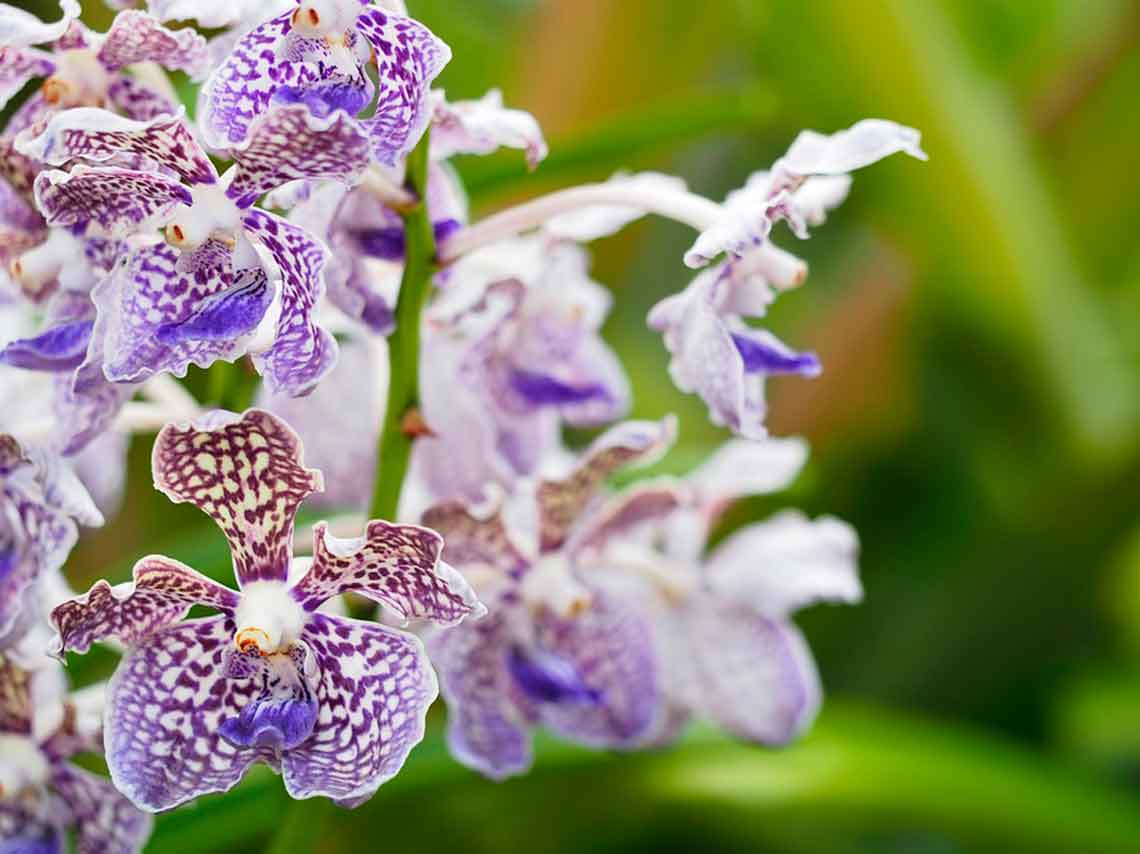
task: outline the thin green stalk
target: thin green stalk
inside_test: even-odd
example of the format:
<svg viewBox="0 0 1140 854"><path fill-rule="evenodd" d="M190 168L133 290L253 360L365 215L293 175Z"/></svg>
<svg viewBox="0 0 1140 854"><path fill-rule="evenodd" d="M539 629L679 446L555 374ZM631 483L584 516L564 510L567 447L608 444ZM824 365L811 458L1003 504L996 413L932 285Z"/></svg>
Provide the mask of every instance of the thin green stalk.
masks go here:
<svg viewBox="0 0 1140 854"><path fill-rule="evenodd" d="M421 314L430 289L431 279L436 270L434 233L429 215L424 202L427 179L429 134L424 137L407 159L407 184L422 201L402 214L405 229L406 259L396 311L396 330L389 339L390 379L369 518L393 520L396 516L401 490L408 467L414 438L408 419L414 417L419 400L419 361Z"/></svg>
<svg viewBox="0 0 1140 854"><path fill-rule="evenodd" d="M389 340L390 364L390 383L381 438L370 518L394 519L408 466L414 437L407 420L418 404L420 331L420 318L436 268L434 235L429 215L424 202L427 181L429 134L425 135L407 159L407 184L421 201L402 214L406 238L406 263L396 310L396 330ZM326 798L314 798L293 803L267 849L274 854L298 854L314 851L335 808Z"/></svg>

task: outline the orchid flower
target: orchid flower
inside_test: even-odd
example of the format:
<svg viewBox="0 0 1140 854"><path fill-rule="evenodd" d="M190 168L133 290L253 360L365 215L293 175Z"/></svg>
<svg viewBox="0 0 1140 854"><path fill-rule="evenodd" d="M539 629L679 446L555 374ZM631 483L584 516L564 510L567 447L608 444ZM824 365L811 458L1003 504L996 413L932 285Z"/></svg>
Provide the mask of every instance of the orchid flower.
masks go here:
<svg viewBox="0 0 1140 854"><path fill-rule="evenodd" d="M26 612L33 612L43 583L52 584L79 536L78 525L97 526L102 524L102 516L75 475L58 457L37 446L23 444L10 434L0 434L0 524L3 528L0 540L0 647L18 639L26 627Z"/></svg>
<svg viewBox="0 0 1140 854"><path fill-rule="evenodd" d="M423 356L422 415L431 432L416 445L415 470L436 498L460 497L477 502L488 482L510 483L515 477L536 474L540 460L557 444L560 425L595 426L612 422L627 413L630 397L628 382L615 354L603 340L599 331L612 303L608 292L588 277L588 256L578 245L541 234L499 244L465 258L451 269L442 297L427 310Z"/></svg>
<svg viewBox="0 0 1140 854"><path fill-rule="evenodd" d="M356 0L304 0L290 12L285 12L252 29L239 40L227 58L212 73L201 90L199 114L206 141L212 147L225 150L243 144L255 122L274 102L304 103L319 117L341 110L354 117L370 105L375 107L370 117L359 120L377 161L392 167L417 144L431 118L429 85L450 59L450 49L418 21ZM377 95L365 67L374 62L379 85Z"/></svg>
<svg viewBox="0 0 1140 854"><path fill-rule="evenodd" d="M102 750L102 685L94 685L68 697L61 665L50 661L31 667L23 663L18 649L0 651L0 853L30 852L60 854L67 850L67 833L75 832L80 854L134 854L140 852L151 831L152 818L136 809L107 779L82 769L68 760L76 754Z"/></svg>
<svg viewBox="0 0 1140 854"><path fill-rule="evenodd" d="M445 535L445 557L474 581L491 610L485 620L439 631L428 638L428 648L437 669L448 708L448 743L456 759L496 779L526 771L532 761L529 729L540 724L575 742L595 747L630 748L648 734L661 701L650 628L638 611L586 581L576 572L578 552L609 526L633 524L633 520L602 519L591 511L607 476L627 464L647 464L672 441L673 421L625 422L598 438L567 477L540 480L532 492L521 492L499 507L472 507L456 501L435 505L424 514L424 522Z"/></svg>
<svg viewBox="0 0 1140 854"><path fill-rule="evenodd" d="M254 361L271 386L299 395L311 389L335 362L336 341L312 321L312 310L320 294L327 249L303 230L253 205L265 193L297 178L353 179L367 163L367 139L343 113L317 120L303 106L283 105L261 115L235 159L236 165L220 177L181 116L169 116L146 122L132 122L97 110L73 109L54 118L39 136L24 141L23 149L52 164L81 160L103 162L130 155L160 169L77 165L69 172L55 170L42 173L36 180L37 201L49 224L122 234L164 224L168 244L140 239L137 246L92 293L98 313L93 332L105 376L113 382L137 382L161 370L181 375L191 362L205 367L217 358L235 359L247 350L263 319L271 330Z"/></svg>
<svg viewBox="0 0 1140 854"><path fill-rule="evenodd" d="M706 555L713 526L730 503L743 496L777 491L790 483L807 458L806 446L798 440L736 441L723 445L706 464L676 486L677 504L669 512L652 517L636 509L662 487L636 488L614 500L603 514L616 519L636 517L639 524L598 539L580 558L583 577L608 582L627 603L638 603L652 628L662 679L662 702L650 742L656 745L677 739L686 721L694 716L715 722L740 739L783 746L811 726L820 705L821 687L808 645L789 617L794 611L818 601L857 603L863 596L856 569L857 538L851 527L829 516L812 521L792 510L738 530Z"/></svg>
<svg viewBox="0 0 1140 854"><path fill-rule="evenodd" d="M153 468L156 487L176 502L192 502L216 521L228 539L241 592L230 589L176 561L158 555L141 559L134 568L133 581L114 587L100 580L85 596L57 607L51 616L58 633L58 650L84 652L96 641L115 638L128 648L108 687L107 762L116 787L144 811L166 810L204 793L229 790L258 761L279 770L292 797L326 796L350 806L360 803L397 772L423 733L425 711L436 696L436 681L417 638L396 629L322 613L318 608L330 598L351 590L381 603L404 618L452 624L485 611L466 582L440 558L442 538L426 528L372 520L361 538L343 541L329 535L323 523L314 528L315 553L310 563L292 558L293 519L300 502L322 486L320 473L303 466L300 440L282 421L264 411L251 410L240 416L217 412L195 425L167 425L156 440ZM218 613L198 619L183 620L192 605L204 605Z"/></svg>
<svg viewBox="0 0 1140 854"><path fill-rule="evenodd" d="M177 111L177 96L161 69L184 71L194 79L201 79L209 71L206 40L191 29L169 30L147 12L126 9L117 15L106 35L93 33L78 21L80 6L76 0L61 0L62 18L47 25L22 11L6 5L0 7L0 107L32 79L45 79L41 90L32 94L13 114L0 138L0 171L18 192L28 195L41 164L21 151L16 144L21 134L32 133L59 110L75 107L104 107L132 119L147 120ZM36 44L51 44L51 50L36 49Z"/></svg>

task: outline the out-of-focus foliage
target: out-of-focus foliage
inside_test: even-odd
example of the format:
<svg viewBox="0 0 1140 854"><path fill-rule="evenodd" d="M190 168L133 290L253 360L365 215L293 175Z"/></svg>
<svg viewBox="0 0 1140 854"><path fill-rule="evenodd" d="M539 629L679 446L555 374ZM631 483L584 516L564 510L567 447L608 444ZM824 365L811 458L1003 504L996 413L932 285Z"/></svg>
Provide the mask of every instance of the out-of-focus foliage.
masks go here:
<svg viewBox="0 0 1140 854"><path fill-rule="evenodd" d="M851 199L800 251L813 265L807 286L776 305L772 324L785 340L818 350L826 368L821 379L778 381L772 391L774 433L807 435L814 459L793 495L740 508L736 523L788 502L851 520L862 536L866 603L857 609L816 609L802 621L820 660L831 703L813 735L779 755L728 744L704 733L673 753L637 758L595 756L543 743L535 775L500 787L477 779L448 760L436 730L400 778L357 814L328 811L308 831L318 850L351 851L362 839L483 851L738 848L949 851L969 847L1116 849L1140 843L1140 796L1133 771L1140 757L1140 351L1140 108L1140 4L1123 0L1025 3L1018 0L710 1L697 5L679 0L409 0L416 14L452 45L456 57L440 82L455 96L474 96L498 84L510 103L534 112L551 136L552 158L531 176L511 157L462 164L477 212L567 181L603 178L619 168L668 168L711 196L724 193L779 154L801 126L830 131L872 114L922 128L930 164L893 160L856 179ZM666 354L643 324L647 307L688 280L679 259L690 235L653 221L597 246L595 274L618 295L609 332L631 372L640 417L679 412L683 427L673 468L691 465L717 434L699 403L674 391L665 374ZM132 450L132 486L120 517L84 542L68 568L77 587L112 569L122 579L126 557L165 551L211 572L225 571L223 553L192 507L174 507L150 493L145 442ZM280 788L252 781L235 794L159 820L154 851L247 850L270 843L284 813ZM305 834L277 834L277 850L302 849Z"/></svg>

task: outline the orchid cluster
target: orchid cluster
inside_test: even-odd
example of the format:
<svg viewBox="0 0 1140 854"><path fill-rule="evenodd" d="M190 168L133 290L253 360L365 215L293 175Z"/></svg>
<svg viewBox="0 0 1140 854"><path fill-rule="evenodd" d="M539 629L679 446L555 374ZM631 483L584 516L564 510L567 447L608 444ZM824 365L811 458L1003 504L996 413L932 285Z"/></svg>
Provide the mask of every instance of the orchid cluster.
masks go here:
<svg viewBox="0 0 1140 854"><path fill-rule="evenodd" d="M47 24L12 6L0 6L0 101L19 100L0 136L0 316L4 324L0 422L0 851L61 851L73 829L81 852L139 851L155 813L235 786L254 763L276 770L292 798L324 797L353 808L398 772L424 734L427 710L442 691L453 757L495 780L528 770L536 726L585 746L636 751L676 741L691 718L710 720L740 739L778 747L807 730L821 704L820 679L791 614L814 601L858 602L857 537L844 522L788 511L738 530L710 549L725 510L741 497L784 489L807 460L803 442L766 435L765 378L820 373L820 362L747 321L806 278L806 264L771 240L780 220L801 238L849 193L851 172L899 151L924 159L916 130L877 119L828 135L805 130L778 161L720 203L692 193L679 178L644 172L559 191L473 222L452 158L514 148L536 169L548 151L537 121L491 92L478 101L452 102L434 84L451 50L396 0L122 2L106 34L86 28L77 0L61 0L59 18ZM647 323L662 334L673 382L706 402L711 419L735 435L685 477L653 477L614 491L613 475L661 459L676 437L677 420L627 421L633 394L618 357L601 336L611 294L591 278L587 244L651 213L675 219L698 233L682 261L698 271L689 286L655 306ZM99 581L76 597L62 571L81 530L118 510L130 436L156 432L152 461L155 488L210 515L229 542L236 588L164 555L142 557L129 580ZM100 643L122 656L111 679L68 698L61 660ZM338 515L294 541L295 514L308 498ZM203 400L187 377L193 366L234 394ZM70 755L102 750L110 779L70 766ZM564 427L602 430L585 450L566 445Z"/></svg>

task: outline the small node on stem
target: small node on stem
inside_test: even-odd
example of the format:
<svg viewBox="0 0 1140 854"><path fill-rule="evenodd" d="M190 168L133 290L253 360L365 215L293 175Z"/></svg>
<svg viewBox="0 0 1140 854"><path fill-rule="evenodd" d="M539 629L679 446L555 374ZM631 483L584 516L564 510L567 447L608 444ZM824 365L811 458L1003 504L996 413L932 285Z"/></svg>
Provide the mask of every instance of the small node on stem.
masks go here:
<svg viewBox="0 0 1140 854"><path fill-rule="evenodd" d="M401 420L400 424L401 432L406 436L413 439L428 437L433 437L436 435L424 419L418 407L413 407L406 411Z"/></svg>

